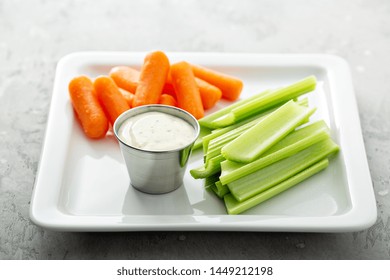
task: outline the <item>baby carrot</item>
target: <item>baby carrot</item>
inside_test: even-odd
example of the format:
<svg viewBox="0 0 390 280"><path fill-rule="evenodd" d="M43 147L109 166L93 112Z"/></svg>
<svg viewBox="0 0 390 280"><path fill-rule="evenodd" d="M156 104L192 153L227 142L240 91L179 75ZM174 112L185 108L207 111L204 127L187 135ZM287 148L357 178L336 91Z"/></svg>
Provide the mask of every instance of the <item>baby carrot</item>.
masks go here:
<svg viewBox="0 0 390 280"><path fill-rule="evenodd" d="M162 92L164 94L168 94L172 96L172 97L176 97L176 94L172 84L168 82L166 84L165 82Z"/></svg>
<svg viewBox="0 0 390 280"><path fill-rule="evenodd" d="M111 78L112 78L119 88L121 88L129 92L134 94L136 90L138 83L140 75L139 71L133 68L126 66L117 66L112 68L109 74ZM171 95L175 98L175 93L172 84L168 81L164 85L162 92Z"/></svg>
<svg viewBox="0 0 390 280"><path fill-rule="evenodd" d="M69 84L69 91L71 102L83 129L86 135L91 138L101 138L105 136L108 129L108 121L102 108L98 101L94 87L92 81L88 77L84 76L79 76L71 80Z"/></svg>
<svg viewBox="0 0 390 280"><path fill-rule="evenodd" d="M196 84L198 85L203 107L206 110L211 108L221 99L222 93L220 89L201 79L197 78L195 78Z"/></svg>
<svg viewBox="0 0 390 280"><path fill-rule="evenodd" d="M201 79L195 77L196 84L198 85L203 105L204 109L206 110L211 108L221 99L222 93L220 89L205 81ZM164 94L168 94L175 98L176 98L176 94L172 84L172 81L170 75L169 75L163 89L162 93Z"/></svg>
<svg viewBox="0 0 390 280"><path fill-rule="evenodd" d="M242 90L243 86L243 82L239 79L219 72L203 67L196 65L192 65L192 69L195 76L219 88L222 92L222 97L232 101L236 100L239 96Z"/></svg>
<svg viewBox="0 0 390 280"><path fill-rule="evenodd" d="M134 98L134 94L128 91L121 88L118 88L119 90L122 94L130 108L132 107L132 105Z"/></svg>
<svg viewBox="0 0 390 280"><path fill-rule="evenodd" d="M157 104L159 100L161 94L169 71L170 65L169 61L167 57L164 52L160 51L155 51L150 53L145 57L143 66L142 67L139 80L138 85L136 89L133 107L149 104Z"/></svg>
<svg viewBox="0 0 390 280"><path fill-rule="evenodd" d="M172 84L172 79L170 71L168 71L168 74L165 83L162 93L168 94L171 95L175 98L176 98L176 94L174 88Z"/></svg>
<svg viewBox="0 0 390 280"><path fill-rule="evenodd" d="M98 98L104 109L107 114L111 124L113 125L117 117L122 113L130 108L122 94L119 89L115 83L110 77L106 76L101 76L96 78L94 82L94 86L97 93Z"/></svg>
<svg viewBox="0 0 390 280"><path fill-rule="evenodd" d="M159 104L161 104L173 106L177 107L177 102L174 97L168 94L161 94L159 101Z"/></svg>
<svg viewBox="0 0 390 280"><path fill-rule="evenodd" d="M172 83L176 93L178 105L181 109L185 110L193 115L197 119L201 119L204 115L204 111L198 87L195 81L195 78L191 68L191 65L186 62L182 61L172 65L171 68Z"/></svg>
<svg viewBox="0 0 390 280"><path fill-rule="evenodd" d="M126 66L116 66L111 69L109 75L114 81L117 85L118 87L126 90L132 93L135 93L139 79L140 73L139 71L133 68Z"/></svg>

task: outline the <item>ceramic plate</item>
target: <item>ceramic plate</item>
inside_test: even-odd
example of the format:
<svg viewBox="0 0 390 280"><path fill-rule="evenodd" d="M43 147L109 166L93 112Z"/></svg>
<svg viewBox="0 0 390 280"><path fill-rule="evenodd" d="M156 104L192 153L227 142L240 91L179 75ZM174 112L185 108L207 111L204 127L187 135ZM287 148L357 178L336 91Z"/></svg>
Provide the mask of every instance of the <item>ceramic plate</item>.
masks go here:
<svg viewBox="0 0 390 280"><path fill-rule="evenodd" d="M242 99L266 89L287 85L310 75L316 75L318 82L317 90L308 94L309 105L318 108L312 119L324 119L331 128L331 136L341 149L340 153L333 159L327 169L274 198L240 215L232 216L227 215L223 203L211 193L203 189L203 180L195 180L186 172L183 186L171 193L162 195L150 195L139 192L132 188L117 142L112 134L101 140L90 140L85 137L75 117L68 95L68 83L75 76L84 74L93 78L108 73L111 67L118 65L127 65L137 68L141 66L145 53L85 52L67 55L58 64L44 144L31 202L30 216L33 222L43 227L63 231L149 231L172 230L264 231L334 232L362 230L372 225L376 219L376 204L362 137L359 118L349 68L345 61L338 57L326 55L273 55L224 53L168 53L171 62L184 60L237 76L244 81ZM202 164L202 153L196 152L191 157L188 170ZM229 104L221 101L213 111Z"/></svg>

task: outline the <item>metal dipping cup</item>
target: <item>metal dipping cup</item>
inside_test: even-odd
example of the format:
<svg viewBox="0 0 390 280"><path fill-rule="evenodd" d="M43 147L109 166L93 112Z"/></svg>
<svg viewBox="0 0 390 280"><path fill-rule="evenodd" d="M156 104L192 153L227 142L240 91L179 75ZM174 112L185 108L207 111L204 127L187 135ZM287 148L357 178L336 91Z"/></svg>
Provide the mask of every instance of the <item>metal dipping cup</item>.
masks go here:
<svg viewBox="0 0 390 280"><path fill-rule="evenodd" d="M113 127L114 133L119 142L122 154L124 158L132 186L142 192L153 194L161 194L170 192L180 187L183 183L183 177L194 142L198 138L200 129L198 121L192 115L181 109L175 107L162 105L147 105L133 108L121 114L115 122ZM186 146L174 150L158 151L153 151L145 150L133 147L125 143L118 135L119 128L125 120L136 115L152 111L166 113L180 118L186 121L193 127L195 132L193 140Z"/></svg>

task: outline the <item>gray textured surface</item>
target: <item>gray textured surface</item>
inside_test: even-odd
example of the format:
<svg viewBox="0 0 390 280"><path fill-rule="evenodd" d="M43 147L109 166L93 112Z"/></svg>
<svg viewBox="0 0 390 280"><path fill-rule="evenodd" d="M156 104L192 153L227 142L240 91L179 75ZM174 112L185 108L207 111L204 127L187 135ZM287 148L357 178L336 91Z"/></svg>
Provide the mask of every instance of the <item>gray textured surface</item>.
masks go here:
<svg viewBox="0 0 390 280"><path fill-rule="evenodd" d="M174 1L48 1L42 0L22 1L0 0L0 259L197 259L390 259L390 196L389 192L390 166L390 0L276 1ZM351 67L368 159L378 206L378 221L370 229L356 233L326 234L276 233L185 232L113 233L63 233L46 231L30 223L28 215L30 199L40 154L50 101L56 62L65 54L83 50L142 51L161 48L166 51L196 51L286 53L329 53L343 56Z"/></svg>

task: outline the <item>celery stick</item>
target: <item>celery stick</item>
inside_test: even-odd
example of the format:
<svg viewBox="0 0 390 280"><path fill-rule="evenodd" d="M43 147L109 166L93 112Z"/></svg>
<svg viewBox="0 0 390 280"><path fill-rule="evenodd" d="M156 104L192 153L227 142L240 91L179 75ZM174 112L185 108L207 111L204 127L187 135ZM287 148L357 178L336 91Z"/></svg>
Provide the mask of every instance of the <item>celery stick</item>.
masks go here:
<svg viewBox="0 0 390 280"><path fill-rule="evenodd" d="M309 103L308 102L308 98L304 98L297 101L293 101L302 106L308 107Z"/></svg>
<svg viewBox="0 0 390 280"><path fill-rule="evenodd" d="M206 158L206 162L211 158L216 156L220 154L221 152L222 147L230 142L255 125L264 118L264 116L260 116L260 117L252 121L237 127L234 129L216 137L215 138L210 140L207 146L207 150L205 153Z"/></svg>
<svg viewBox="0 0 390 280"><path fill-rule="evenodd" d="M227 186L223 186L219 181L220 172L219 174L219 172L217 173L205 178L204 182L204 186L206 190L212 190L219 198L223 198L224 195L229 192Z"/></svg>
<svg viewBox="0 0 390 280"><path fill-rule="evenodd" d="M206 188L210 188L213 184L214 186L216 182L220 180L219 179L220 173L215 173L217 174L214 174L205 178L204 183L204 187Z"/></svg>
<svg viewBox="0 0 390 280"><path fill-rule="evenodd" d="M239 130L248 128L252 126L258 122L260 118L261 118L275 110L276 110L276 108L272 108L272 109L266 111L259 114L253 116L233 125L222 128L212 130L212 133L208 135L203 138L203 149L204 153L207 153L208 147L208 145L211 140L216 138L224 134L237 129ZM242 128L240 127L245 126Z"/></svg>
<svg viewBox="0 0 390 280"><path fill-rule="evenodd" d="M221 183L227 184L267 166L275 162L297 153L315 143L330 137L329 133L329 129L325 122L321 120L313 123L302 128L300 128L292 132L269 149L258 159L250 163L246 164L239 163L226 160L221 163L221 169L222 171L220 179Z"/></svg>
<svg viewBox="0 0 390 280"><path fill-rule="evenodd" d="M212 133L208 135L203 137L202 139L203 145L203 152L206 153L207 153L208 147L209 142L213 139L229 131L228 127L225 128L216 130L212 130Z"/></svg>
<svg viewBox="0 0 390 280"><path fill-rule="evenodd" d="M252 101L258 98L262 98L262 97L270 92L270 90L266 90L262 92L245 99L240 100L230 105L215 112L200 119L199 120L199 124L202 126L210 128L218 128L211 125L212 121L222 116L227 114L233 109L247 103Z"/></svg>
<svg viewBox="0 0 390 280"><path fill-rule="evenodd" d="M190 174L191 174L193 178L198 179L202 178L206 178L210 176L219 172L220 172L221 168L220 164L224 159L223 155L219 155L215 157L210 159L206 164L198 168L197 168L190 170Z"/></svg>
<svg viewBox="0 0 390 280"><path fill-rule="evenodd" d="M220 181L218 181L213 185L212 184L211 188L214 192L219 198L223 198L225 195L229 193L229 190L227 186L226 185L222 185Z"/></svg>
<svg viewBox="0 0 390 280"><path fill-rule="evenodd" d="M253 161L273 145L275 144L298 126L302 124L304 120L314 113L315 109L311 109L298 105L293 101L291 100L272 113L268 115L264 119L222 148L221 152L224 157L229 160L246 163Z"/></svg>
<svg viewBox="0 0 390 280"><path fill-rule="evenodd" d="M228 214L239 214L269 199L281 193L294 186L324 169L328 166L328 159L326 158L317 163L302 171L297 174L265 191L258 194L242 202L237 201L232 194L228 194L224 196L224 200L225 204Z"/></svg>
<svg viewBox="0 0 390 280"><path fill-rule="evenodd" d="M218 192L218 190L215 184L214 184L210 186L210 188L213 192L214 194L220 198L222 198Z"/></svg>
<svg viewBox="0 0 390 280"><path fill-rule="evenodd" d="M205 156L205 161L206 163L212 158L221 154L221 150L223 146L227 144L239 136L240 134L236 135L231 135L230 137L224 138L221 141L212 143L212 145L209 145L209 148L206 155ZM242 134L244 132L243 130Z"/></svg>
<svg viewBox="0 0 390 280"><path fill-rule="evenodd" d="M200 132L198 137L193 146L192 150L196 150L202 147L203 145L203 138L211 133L211 129L204 127L200 127Z"/></svg>
<svg viewBox="0 0 390 280"><path fill-rule="evenodd" d="M218 198L223 199L224 195L224 193L222 193L217 187L215 183L214 185L210 186L210 188L213 192Z"/></svg>
<svg viewBox="0 0 390 280"><path fill-rule="evenodd" d="M221 150L223 146L230 142L239 136L247 130L255 125L272 112L276 110L275 108L258 115L258 117L253 120L249 122L241 122L238 124L244 123L243 125L236 127L238 125L232 125L236 128L223 134L218 136L213 139L209 138L208 143L204 145L205 160L206 164L209 159L215 157L220 154L221 154ZM307 98L305 100L296 102L300 104L304 104L307 102ZM306 118L303 122L308 122L310 118ZM224 128L219 130L224 130Z"/></svg>
<svg viewBox="0 0 390 280"><path fill-rule="evenodd" d="M224 185L219 181L218 180L215 184L221 195L222 196L223 196L228 193L230 192L227 186L228 185Z"/></svg>
<svg viewBox="0 0 390 280"><path fill-rule="evenodd" d="M240 135L248 129L258 123L261 119L265 117L266 114L260 114L253 119L251 118L237 124L221 129L216 130L216 132L209 135L204 139L203 151L207 159L215 156L220 153L222 146L226 144ZM214 149L218 150L216 154L213 155L211 154ZM269 114L269 111L265 112L265 113Z"/></svg>
<svg viewBox="0 0 390 280"><path fill-rule="evenodd" d="M222 128L211 130L211 133L207 135L202 137L202 141L203 149L204 153L206 154L208 150L208 146L210 141L224 134L234 130L237 129L239 130L241 126L247 125L249 126L243 128L246 129L252 126L257 123L260 119L261 118L276 110L278 107L276 106L266 111L253 116L249 118L243 120L235 124ZM309 99L306 98L296 101L297 104L308 107L308 100ZM208 128L204 128L204 129L209 130ZM236 130L235 132L232 133L236 133Z"/></svg>
<svg viewBox="0 0 390 280"><path fill-rule="evenodd" d="M203 146L203 152L207 154L209 142L213 139L217 138L217 137L226 133L240 126L237 124L231 126L219 129L211 130L211 134L207 135L206 136L202 138Z"/></svg>
<svg viewBox="0 0 390 280"><path fill-rule="evenodd" d="M276 162L248 175L237 180L227 184L230 191L237 200L241 202L255 195L264 191L298 173L315 163L338 151L338 146L329 138L326 139L312 145L294 155Z"/></svg>
<svg viewBox="0 0 390 280"><path fill-rule="evenodd" d="M316 79L313 75L306 78L295 83L280 89L272 91L270 93L262 95L261 97L231 109L229 113L223 115L218 118L211 121L208 127L224 127L235 123L252 115L256 114L276 105L287 101L295 98L301 95L314 90L316 86Z"/></svg>
<svg viewBox="0 0 390 280"><path fill-rule="evenodd" d="M262 120L265 116L269 114L268 112L266 115L260 114L258 118L252 121L239 126L232 130L225 133L214 138L208 138L207 143L204 147L205 159L205 163L211 158L215 157L221 153L221 149L227 144L239 136ZM307 118L302 122L304 123L309 121L309 118ZM303 103L302 101L298 103ZM274 111L273 109L269 111Z"/></svg>

